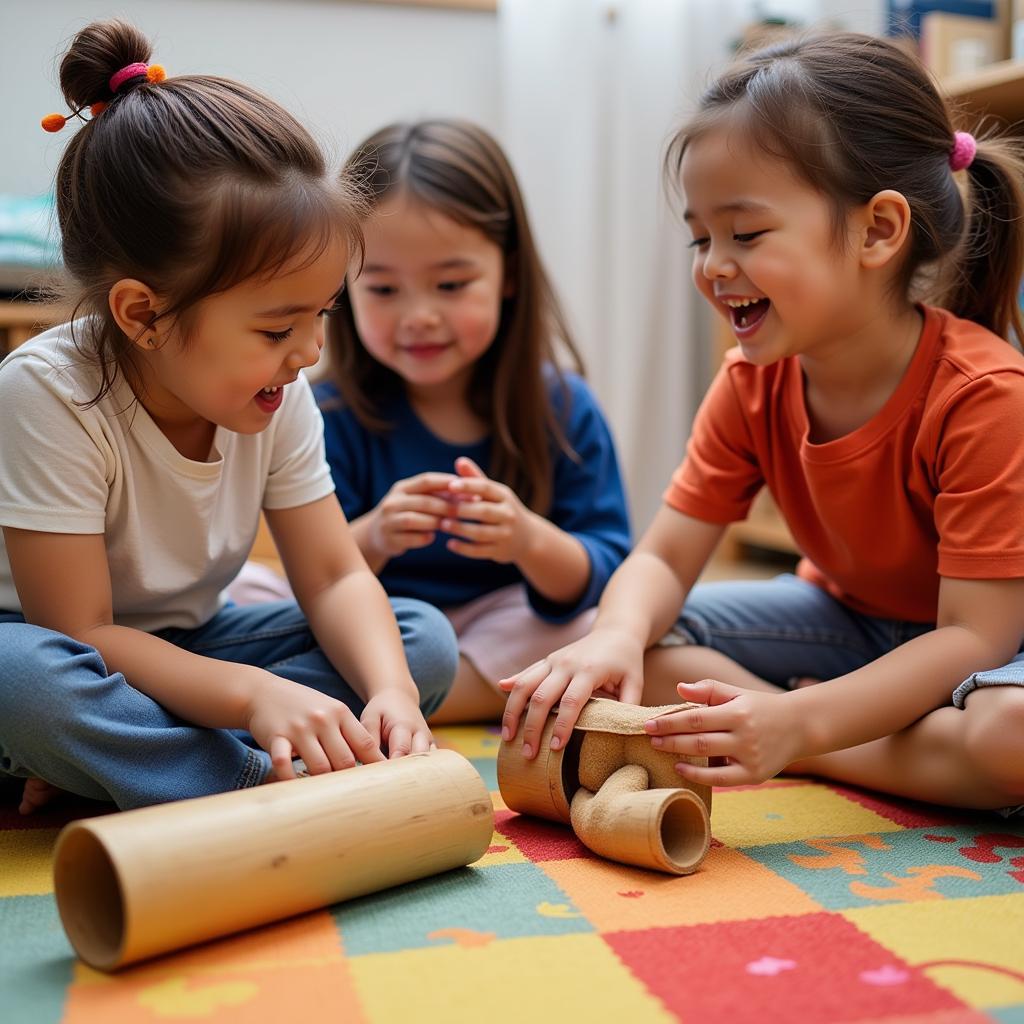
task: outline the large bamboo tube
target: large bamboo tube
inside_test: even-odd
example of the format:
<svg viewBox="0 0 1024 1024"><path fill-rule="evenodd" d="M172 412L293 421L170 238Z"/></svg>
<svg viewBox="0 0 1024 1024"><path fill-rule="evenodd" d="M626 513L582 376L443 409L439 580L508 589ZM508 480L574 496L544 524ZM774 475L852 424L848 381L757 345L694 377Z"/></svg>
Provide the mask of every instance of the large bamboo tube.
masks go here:
<svg viewBox="0 0 1024 1024"><path fill-rule="evenodd" d="M493 809L485 784L470 762L453 751L441 750L322 775L73 822L62 831L55 852L55 891L62 923L77 954L95 968L110 970L158 954L472 863L486 851L493 832Z"/></svg>

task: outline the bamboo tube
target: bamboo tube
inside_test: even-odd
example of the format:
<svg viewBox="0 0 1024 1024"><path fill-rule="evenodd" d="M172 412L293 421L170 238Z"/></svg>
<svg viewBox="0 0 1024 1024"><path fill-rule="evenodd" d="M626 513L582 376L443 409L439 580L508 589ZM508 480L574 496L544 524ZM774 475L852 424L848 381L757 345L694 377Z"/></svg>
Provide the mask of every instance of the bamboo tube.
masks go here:
<svg viewBox="0 0 1024 1024"><path fill-rule="evenodd" d="M55 892L62 923L79 957L94 967L107 971L168 951L469 864L485 853L493 833L493 809L484 781L468 761L453 751L439 750L337 772L73 822L60 835L55 854Z"/></svg>
<svg viewBox="0 0 1024 1024"><path fill-rule="evenodd" d="M497 774L499 789L506 805L512 810L565 824L570 823L570 803L580 784L578 776L579 752L584 735L574 730L567 745L559 751L550 750L550 742L556 720L554 715L550 715L540 738L537 757L527 761L522 754L524 732L521 725L513 741L500 743L497 759Z"/></svg>
<svg viewBox="0 0 1024 1024"><path fill-rule="evenodd" d="M710 822L706 806L699 795L688 789L647 788L649 779L647 770L637 764L624 766L610 776L595 794L584 788L578 789L571 806L572 825L580 840L591 850L612 860L680 875L693 873L704 859L710 844Z"/></svg>

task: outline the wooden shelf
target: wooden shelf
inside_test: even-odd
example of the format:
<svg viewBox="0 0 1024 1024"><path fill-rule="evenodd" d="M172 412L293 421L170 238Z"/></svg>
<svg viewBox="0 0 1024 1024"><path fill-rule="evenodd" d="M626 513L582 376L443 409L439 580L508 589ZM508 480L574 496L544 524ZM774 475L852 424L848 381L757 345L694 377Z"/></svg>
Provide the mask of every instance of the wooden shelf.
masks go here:
<svg viewBox="0 0 1024 1024"><path fill-rule="evenodd" d="M948 78L940 83L944 93L974 113L988 114L1010 122L1024 121L1024 61L1002 61L977 71Z"/></svg>
<svg viewBox="0 0 1024 1024"><path fill-rule="evenodd" d="M57 303L0 300L0 358L35 335L61 322L66 318L67 310Z"/></svg>

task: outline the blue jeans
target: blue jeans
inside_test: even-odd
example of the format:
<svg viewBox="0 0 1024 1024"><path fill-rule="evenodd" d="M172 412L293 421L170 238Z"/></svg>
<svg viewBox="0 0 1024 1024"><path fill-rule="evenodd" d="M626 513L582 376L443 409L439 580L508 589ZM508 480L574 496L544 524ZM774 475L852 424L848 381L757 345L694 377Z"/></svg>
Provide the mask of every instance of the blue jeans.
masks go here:
<svg viewBox="0 0 1024 1024"><path fill-rule="evenodd" d="M0 613L0 776L39 777L62 789L85 797L112 801L122 809L210 794L260 784L270 771L270 758L245 731L203 728L180 719L128 683L120 672L108 672L99 651L64 635L26 623L18 613ZM365 703L337 673L318 645L298 605L291 600L247 607L227 606L200 628L163 630L156 635L188 651L224 661L257 666L341 700L358 715ZM458 655L453 629L440 611L417 600L395 598L390 601L399 625L411 674L419 688L423 713L427 716L440 706L454 679Z"/></svg>
<svg viewBox="0 0 1024 1024"><path fill-rule="evenodd" d="M692 590L674 630L691 643L718 650L766 681L785 687L798 677L833 678L861 668L917 636L934 630L934 623L921 623L873 617L856 612L815 585L787 573L768 581L729 581L700 584ZM981 685L1024 685L1024 655L1019 655L1007 666L973 674L953 691L953 704L962 708L969 693Z"/></svg>

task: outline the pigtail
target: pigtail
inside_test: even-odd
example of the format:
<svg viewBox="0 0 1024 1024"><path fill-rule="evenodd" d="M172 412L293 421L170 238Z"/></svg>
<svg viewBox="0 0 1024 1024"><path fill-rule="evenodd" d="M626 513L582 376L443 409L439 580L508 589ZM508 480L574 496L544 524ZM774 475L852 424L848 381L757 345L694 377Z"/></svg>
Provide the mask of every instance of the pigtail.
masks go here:
<svg viewBox="0 0 1024 1024"><path fill-rule="evenodd" d="M966 236L944 304L959 316L979 323L1003 338L1016 337L1018 345L1024 345L1024 326L1019 291L1024 273L1024 149L1018 141L1006 137L982 137L977 139L977 151L967 171L968 181Z"/></svg>

